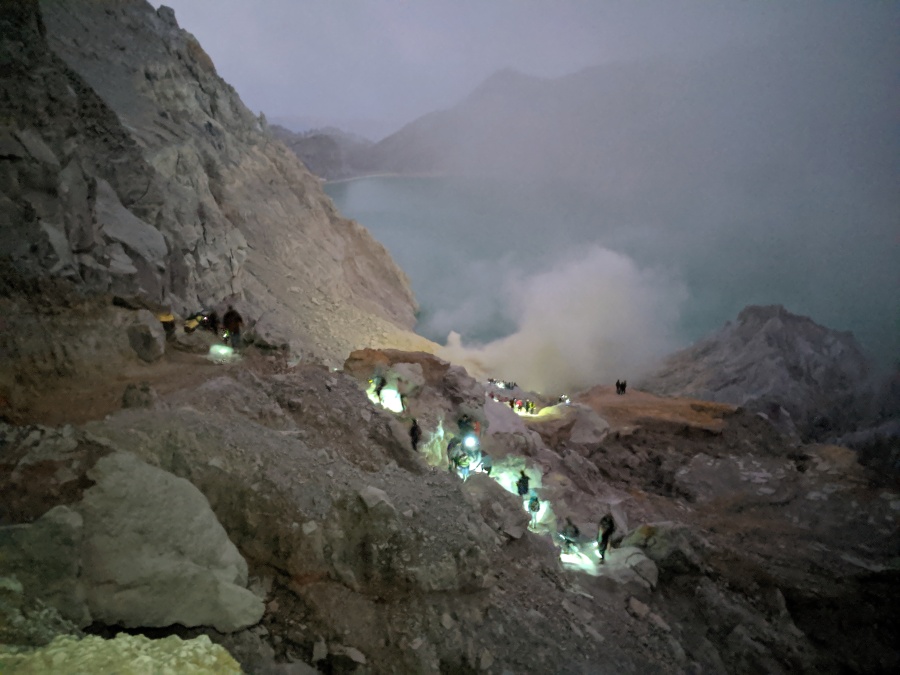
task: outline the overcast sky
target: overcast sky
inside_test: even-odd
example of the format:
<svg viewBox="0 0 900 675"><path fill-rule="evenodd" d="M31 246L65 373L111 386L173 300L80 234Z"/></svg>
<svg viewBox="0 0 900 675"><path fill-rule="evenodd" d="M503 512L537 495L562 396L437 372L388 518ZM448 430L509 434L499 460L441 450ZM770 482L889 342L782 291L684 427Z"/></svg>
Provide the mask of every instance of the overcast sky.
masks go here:
<svg viewBox="0 0 900 675"><path fill-rule="evenodd" d="M532 75L557 76L602 63L662 56L681 57L726 47L772 40L797 29L816 30L824 24L839 25L865 17L883 25L885 14L896 24L898 2L857 0L808 2L795 0L286 0L168 0L163 3L174 8L180 25L194 34L213 59L220 74L235 87L248 107L273 119L295 118L295 123L332 124L376 138L392 132L422 114L454 104L492 73L508 66Z"/></svg>

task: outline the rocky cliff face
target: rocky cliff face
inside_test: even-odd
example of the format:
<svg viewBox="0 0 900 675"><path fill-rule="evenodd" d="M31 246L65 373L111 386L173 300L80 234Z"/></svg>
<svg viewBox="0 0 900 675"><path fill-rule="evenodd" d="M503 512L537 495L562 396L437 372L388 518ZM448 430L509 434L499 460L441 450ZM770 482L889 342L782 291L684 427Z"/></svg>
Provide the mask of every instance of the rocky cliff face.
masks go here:
<svg viewBox="0 0 900 675"><path fill-rule="evenodd" d="M868 362L852 335L831 330L817 324L810 319L792 314L780 306L749 306L718 332L669 357L660 370L640 383L641 388L660 394L691 397L743 406L769 416L776 424L808 436L825 437L838 430L850 428L864 416L869 369Z"/></svg>
<svg viewBox="0 0 900 675"><path fill-rule="evenodd" d="M340 216L315 179L218 76L211 61L191 34L178 28L171 9L155 10L143 0L117 0L108 2L4 3L2 45L5 62L0 90L4 111L0 133L0 232L3 253L22 274L65 276L87 292L109 292L138 297L145 303L185 312L230 299L255 324L261 338L325 359L340 360L351 349L413 325L416 306L404 274L361 226Z"/></svg>

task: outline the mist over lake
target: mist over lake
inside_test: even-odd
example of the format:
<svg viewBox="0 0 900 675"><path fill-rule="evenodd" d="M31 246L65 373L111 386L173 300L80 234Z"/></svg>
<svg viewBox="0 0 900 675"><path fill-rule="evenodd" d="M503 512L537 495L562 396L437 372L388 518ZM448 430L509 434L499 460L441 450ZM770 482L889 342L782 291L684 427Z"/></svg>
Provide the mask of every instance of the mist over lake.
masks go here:
<svg viewBox="0 0 900 675"><path fill-rule="evenodd" d="M601 331L600 342L625 353L634 334L653 333L654 343L638 350L644 359L685 344L732 320L746 304L780 304L833 328L851 331L882 366L898 354L898 315L896 242L886 227L859 237L852 212L838 198L831 203L819 194L817 203L795 203L790 213L768 211L763 203L753 208L690 208L688 200L675 209L664 194L638 203L617 202L573 184L462 177L372 177L326 184L326 191L343 213L365 225L388 249L409 276L421 306L418 333L444 344L450 331L459 332L466 343L483 343L514 333L529 310L552 317L547 332L564 332L576 340L581 332ZM551 307L532 307L537 289L553 289L554 295L541 301L552 306L566 298L568 312L554 314ZM603 335L615 322L629 323L642 316L640 325Z"/></svg>

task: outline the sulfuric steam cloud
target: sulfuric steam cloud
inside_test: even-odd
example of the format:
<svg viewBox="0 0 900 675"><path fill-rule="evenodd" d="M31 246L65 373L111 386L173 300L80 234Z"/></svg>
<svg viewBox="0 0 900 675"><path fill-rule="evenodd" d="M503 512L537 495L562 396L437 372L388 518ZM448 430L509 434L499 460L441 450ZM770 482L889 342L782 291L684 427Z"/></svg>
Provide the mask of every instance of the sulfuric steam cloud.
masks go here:
<svg viewBox="0 0 900 675"><path fill-rule="evenodd" d="M595 245L580 257L511 284L516 290L509 298L519 328L514 334L479 346L463 345L458 334L451 333L442 355L477 372L515 381L528 388L549 394L579 390L621 378L634 380L675 347L675 332L680 306L687 296L683 286L655 272L639 269L629 257Z"/></svg>

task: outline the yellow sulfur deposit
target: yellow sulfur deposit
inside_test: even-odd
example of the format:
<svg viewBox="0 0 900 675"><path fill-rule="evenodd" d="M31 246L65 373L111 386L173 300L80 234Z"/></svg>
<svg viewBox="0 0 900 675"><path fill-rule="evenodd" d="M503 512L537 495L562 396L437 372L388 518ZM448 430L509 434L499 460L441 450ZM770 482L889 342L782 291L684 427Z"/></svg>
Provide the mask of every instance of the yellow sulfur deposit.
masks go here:
<svg viewBox="0 0 900 675"><path fill-rule="evenodd" d="M194 674L237 675L242 672L238 664L224 648L214 644L204 635L187 641L173 635L159 640L119 633L113 641L94 636L88 636L81 639L71 636L59 636L46 646L35 650L15 653L0 645L0 674L42 675L53 673L104 675L175 675Z"/></svg>

